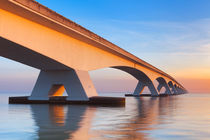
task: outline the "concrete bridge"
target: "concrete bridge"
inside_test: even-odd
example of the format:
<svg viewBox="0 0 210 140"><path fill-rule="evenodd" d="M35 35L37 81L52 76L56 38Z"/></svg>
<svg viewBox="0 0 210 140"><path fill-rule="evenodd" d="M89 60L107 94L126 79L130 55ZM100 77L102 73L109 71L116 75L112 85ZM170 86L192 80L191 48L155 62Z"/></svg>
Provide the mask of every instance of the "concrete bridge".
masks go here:
<svg viewBox="0 0 210 140"><path fill-rule="evenodd" d="M47 100L53 96L61 96L66 88L66 90L68 95L67 100L72 101L88 101L90 97L96 96L98 95L90 78L88 71L104 68L112 68L124 71L135 77L139 81L133 94L136 95L140 95L145 87L148 87L152 96L159 96L161 88L165 88L165 94L177 94L187 92L185 88L172 77L166 73L133 55L99 36L75 23L40 4L32 0L0 0L0 54L1 56L30 66L41 70L29 100ZM159 84L157 87L153 85L155 80L157 80Z"/></svg>

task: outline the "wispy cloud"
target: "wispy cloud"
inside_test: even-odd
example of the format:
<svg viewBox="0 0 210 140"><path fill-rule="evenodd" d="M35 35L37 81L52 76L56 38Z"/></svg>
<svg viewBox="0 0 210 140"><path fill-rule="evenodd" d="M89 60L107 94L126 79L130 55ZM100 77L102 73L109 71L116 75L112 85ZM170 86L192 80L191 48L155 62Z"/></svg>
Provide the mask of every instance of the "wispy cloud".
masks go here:
<svg viewBox="0 0 210 140"><path fill-rule="evenodd" d="M104 21L96 24L100 27L90 27L94 30L109 40L113 42L123 48L133 53L142 52L149 52L164 53L162 52L171 53L202 53L207 54L205 53L210 53L210 19L203 19L195 21L187 22L182 22L150 21L146 22L136 21L122 21L116 20Z"/></svg>

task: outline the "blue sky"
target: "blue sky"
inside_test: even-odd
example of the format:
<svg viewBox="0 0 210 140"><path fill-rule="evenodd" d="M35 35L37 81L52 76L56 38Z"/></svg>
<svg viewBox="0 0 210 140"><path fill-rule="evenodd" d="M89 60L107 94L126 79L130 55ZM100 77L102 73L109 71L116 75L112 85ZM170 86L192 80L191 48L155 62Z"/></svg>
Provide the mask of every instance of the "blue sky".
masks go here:
<svg viewBox="0 0 210 140"><path fill-rule="evenodd" d="M93 19L102 20L106 19L113 20L139 21L191 21L199 19L207 18L210 16L208 12L209 12L209 8L210 4L209 0L151 0L84 0L61 0L63 1L52 0L48 1L44 0L36 0L39 2L69 18L75 21L80 21L80 19L85 19L89 20Z"/></svg>
<svg viewBox="0 0 210 140"><path fill-rule="evenodd" d="M37 0L37 1L64 16L92 31L117 45L163 70L170 74L179 80L185 85L188 86L187 81L194 79L196 84L196 79L206 79L210 81L210 0L64 0L60 1L56 0ZM14 62L3 58L0 58L1 67L0 72L3 78L0 79L0 88L6 91L11 91L8 85L12 85L20 90L24 90L27 92L31 90L38 74L38 70ZM91 74L96 84L99 81L103 81L103 75L113 75L117 80L122 74L125 79L133 79L124 73L110 69L108 70L100 70ZM18 85L16 81L22 81ZM125 87L129 90L133 88L129 87ZM20 86L25 83L26 83L26 86ZM100 83L96 86L100 87ZM11 82L10 79L14 79Z"/></svg>

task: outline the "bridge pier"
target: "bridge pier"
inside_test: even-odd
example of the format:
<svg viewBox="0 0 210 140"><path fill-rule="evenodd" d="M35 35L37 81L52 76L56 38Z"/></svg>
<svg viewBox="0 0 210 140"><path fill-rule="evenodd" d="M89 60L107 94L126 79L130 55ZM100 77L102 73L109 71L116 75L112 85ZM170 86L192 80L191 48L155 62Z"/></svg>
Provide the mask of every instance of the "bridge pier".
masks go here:
<svg viewBox="0 0 210 140"><path fill-rule="evenodd" d="M182 94L182 90L175 84L174 86L176 90L177 94Z"/></svg>
<svg viewBox="0 0 210 140"><path fill-rule="evenodd" d="M180 94L184 94L185 92L182 88L178 87L177 86L177 90Z"/></svg>
<svg viewBox="0 0 210 140"><path fill-rule="evenodd" d="M178 93L177 90L171 81L169 81L168 84L171 89L171 90L173 94L177 94Z"/></svg>
<svg viewBox="0 0 210 140"><path fill-rule="evenodd" d="M160 92L160 91L164 86L166 90L164 94L172 94L170 89L168 85L165 80L161 77L159 77L158 79L157 77L157 82L158 80L159 84L157 88L158 92Z"/></svg>
<svg viewBox="0 0 210 140"><path fill-rule="evenodd" d="M68 95L67 99L65 100L72 101L88 101L89 97L96 96L98 95L87 71L73 70L74 69L66 71L60 70L41 71L39 75L31 95L28 99L31 100L49 100L49 97L54 96L62 96L63 93L65 89Z"/></svg>
<svg viewBox="0 0 210 140"><path fill-rule="evenodd" d="M151 80L146 74L139 70L138 69L124 66L115 66L117 67L113 67L113 68L121 70L130 74L138 80L138 83L135 89L133 94L126 94L126 96L140 96L140 94L144 91L142 90L146 87L144 86L147 86L151 93L151 96L159 96L159 92L156 89L152 81Z"/></svg>
<svg viewBox="0 0 210 140"><path fill-rule="evenodd" d="M147 85L151 93L151 96L159 96L159 93L156 89L153 83L154 82L149 82Z"/></svg>
<svg viewBox="0 0 210 140"><path fill-rule="evenodd" d="M147 82L139 81L134 91L133 95L136 96L140 96L146 86L147 86L151 93L151 96L158 96L159 94L154 85L152 82Z"/></svg>
<svg viewBox="0 0 210 140"><path fill-rule="evenodd" d="M139 81L134 91L133 95L136 96L137 96L142 93L145 87L145 83L144 85L143 83Z"/></svg>

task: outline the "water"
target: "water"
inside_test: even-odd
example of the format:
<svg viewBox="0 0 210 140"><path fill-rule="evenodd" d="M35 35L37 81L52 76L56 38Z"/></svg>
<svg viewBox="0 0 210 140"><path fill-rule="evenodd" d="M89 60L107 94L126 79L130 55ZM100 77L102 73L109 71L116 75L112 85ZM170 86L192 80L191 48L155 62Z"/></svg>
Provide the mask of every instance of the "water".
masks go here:
<svg viewBox="0 0 210 140"><path fill-rule="evenodd" d="M0 140L31 140L36 139L45 140L60 140L64 139L83 140L88 139L95 140L99 140L103 139L108 140L112 139L117 140L123 140L158 139L162 140L175 139L185 139L183 140L192 139L210 139L210 94L188 94L176 96L156 98L144 97L139 98L129 97L126 98L126 107L97 107L82 105L8 105L7 100L8 94L0 94Z"/></svg>

